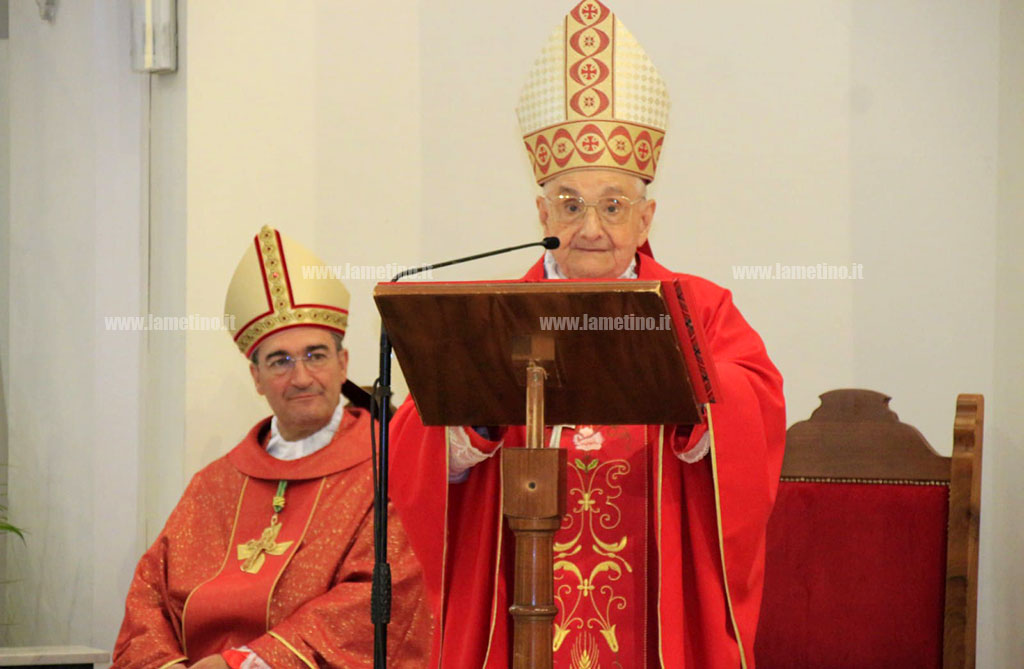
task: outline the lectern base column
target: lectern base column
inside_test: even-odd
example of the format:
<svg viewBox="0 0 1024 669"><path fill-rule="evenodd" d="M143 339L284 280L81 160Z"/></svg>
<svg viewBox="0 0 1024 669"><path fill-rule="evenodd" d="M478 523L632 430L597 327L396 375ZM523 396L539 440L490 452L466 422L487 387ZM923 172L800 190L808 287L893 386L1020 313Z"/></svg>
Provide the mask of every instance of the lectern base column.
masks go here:
<svg viewBox="0 0 1024 669"><path fill-rule="evenodd" d="M503 451L504 511L516 539L515 576L512 605L509 610L514 622L513 669L550 669L552 665L553 643L553 621L557 613L553 593L553 539L564 514L566 453L563 449L510 448Z"/></svg>
<svg viewBox="0 0 1024 669"><path fill-rule="evenodd" d="M558 611L553 602L553 537L560 524L560 518L528 519L509 517L509 524L516 537L514 603L509 610L514 622L513 667L527 667L539 669L550 669L552 665L553 635L553 621Z"/></svg>

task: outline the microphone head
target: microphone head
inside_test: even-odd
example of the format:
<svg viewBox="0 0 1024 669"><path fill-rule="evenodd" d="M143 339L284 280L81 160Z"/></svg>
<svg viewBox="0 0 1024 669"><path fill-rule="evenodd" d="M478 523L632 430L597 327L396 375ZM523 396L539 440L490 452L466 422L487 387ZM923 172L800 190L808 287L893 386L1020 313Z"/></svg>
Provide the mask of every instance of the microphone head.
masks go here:
<svg viewBox="0 0 1024 669"><path fill-rule="evenodd" d="M545 237L542 241L544 248L548 250L552 250L557 249L560 245L560 239L556 236Z"/></svg>

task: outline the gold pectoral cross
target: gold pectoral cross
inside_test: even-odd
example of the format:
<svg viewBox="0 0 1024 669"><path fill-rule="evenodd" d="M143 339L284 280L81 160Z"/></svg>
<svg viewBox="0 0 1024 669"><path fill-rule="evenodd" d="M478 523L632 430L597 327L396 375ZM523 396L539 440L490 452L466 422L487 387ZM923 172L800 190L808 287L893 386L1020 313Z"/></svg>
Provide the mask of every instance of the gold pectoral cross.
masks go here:
<svg viewBox="0 0 1024 669"><path fill-rule="evenodd" d="M264 529L258 540L251 540L237 546L237 558L244 561L240 566L242 571L254 574L260 571L266 560L266 555L281 555L290 547L293 541L277 543L276 539L282 527L275 512L271 519L270 526Z"/></svg>

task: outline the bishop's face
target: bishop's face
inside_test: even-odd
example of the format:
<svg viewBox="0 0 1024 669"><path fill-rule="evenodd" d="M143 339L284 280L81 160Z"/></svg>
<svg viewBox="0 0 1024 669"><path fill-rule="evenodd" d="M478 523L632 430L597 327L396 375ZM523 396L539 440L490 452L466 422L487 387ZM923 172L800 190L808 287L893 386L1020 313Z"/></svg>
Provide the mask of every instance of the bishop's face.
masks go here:
<svg viewBox="0 0 1024 669"><path fill-rule="evenodd" d="M646 241L656 205L655 201L644 199L644 185L640 179L615 170L597 169L579 169L557 176L544 184L544 194L537 198L538 213L545 235L559 237L561 246L552 252L562 271L568 278L616 279L628 268L638 248ZM616 217L608 198L623 198L616 203L626 207ZM574 215L580 208L571 198L582 198L582 215Z"/></svg>
<svg viewBox="0 0 1024 669"><path fill-rule="evenodd" d="M279 431L286 440L293 441L310 435L327 425L340 399L341 389L347 375L348 350L338 348L330 331L317 327L295 327L275 333L262 342L257 351L257 361L250 369L257 391L266 398L278 420Z"/></svg>

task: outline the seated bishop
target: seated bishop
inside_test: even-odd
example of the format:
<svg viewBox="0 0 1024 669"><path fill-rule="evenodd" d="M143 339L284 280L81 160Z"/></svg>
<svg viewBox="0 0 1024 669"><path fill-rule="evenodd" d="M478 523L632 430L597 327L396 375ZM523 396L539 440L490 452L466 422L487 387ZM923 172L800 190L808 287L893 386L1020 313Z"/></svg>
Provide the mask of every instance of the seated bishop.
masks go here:
<svg viewBox="0 0 1024 669"><path fill-rule="evenodd" d="M342 345L348 317L349 294L340 280L307 279L301 268L322 264L311 252L268 226L263 228L243 255L228 289L225 310L239 327L230 333L246 358L257 392L265 397L274 415L258 422L233 449L195 474L157 539L139 561L127 598L125 615L114 652L114 668L161 668L170 666L258 668L369 667L373 664L374 632L370 616L371 578L374 565L370 417L365 409L346 407L341 398L350 354ZM423 603L421 570L410 552L400 519L391 518L388 545L393 581L393 603L389 634L389 667L423 667L433 621Z"/></svg>
<svg viewBox="0 0 1024 669"><path fill-rule="evenodd" d="M754 668L753 648L763 586L765 532L781 470L785 431L782 379L759 337L734 304L729 291L697 276L675 273L655 261L647 240L657 204L646 193L660 160L669 106L664 82L640 45L611 10L596 0L583 0L566 16L545 45L523 91L517 113L539 190L535 201L543 234L558 237L561 245L538 260L521 279L680 280L687 285L719 378L714 402L704 406L704 420L699 425L559 425L547 427L545 441L568 450L567 511L554 538L554 666L563 668L664 667L675 669ZM505 668L511 663L512 535L502 521L501 452L525 446L524 428L424 428L411 401L404 403L392 423L392 498L406 522L412 546L423 563L427 589L436 620L431 665L448 669ZM672 402L672 397L639 396L637 402Z"/></svg>

